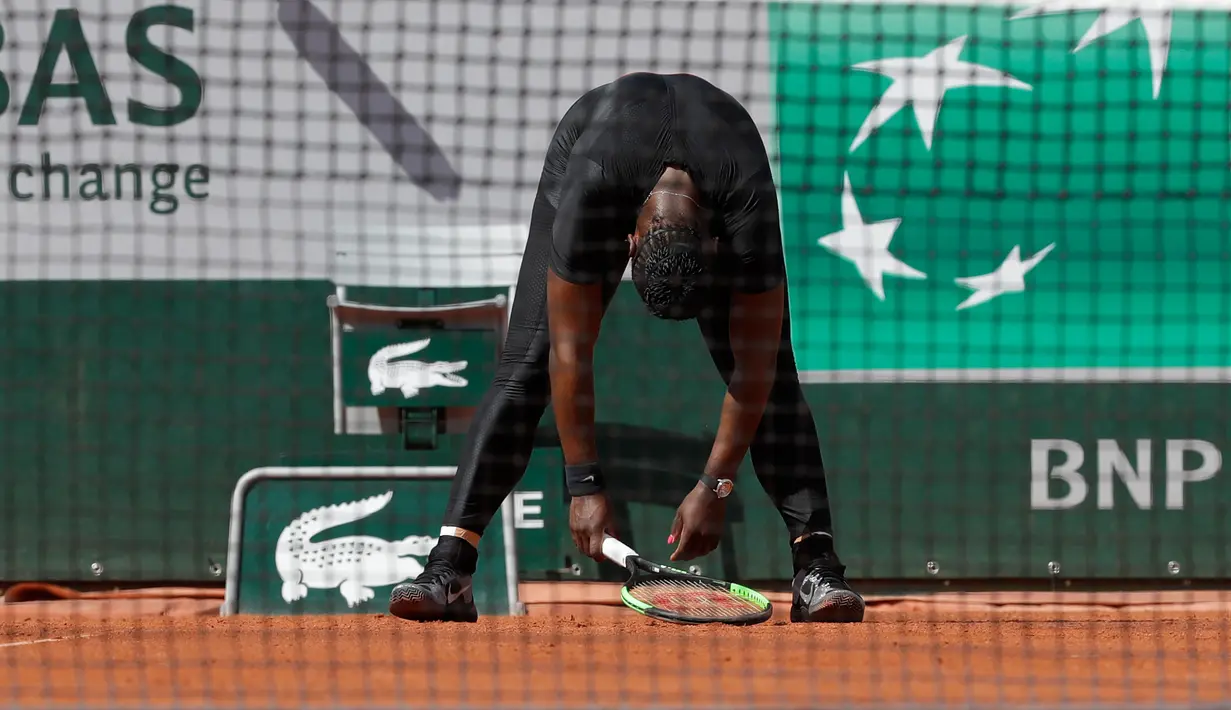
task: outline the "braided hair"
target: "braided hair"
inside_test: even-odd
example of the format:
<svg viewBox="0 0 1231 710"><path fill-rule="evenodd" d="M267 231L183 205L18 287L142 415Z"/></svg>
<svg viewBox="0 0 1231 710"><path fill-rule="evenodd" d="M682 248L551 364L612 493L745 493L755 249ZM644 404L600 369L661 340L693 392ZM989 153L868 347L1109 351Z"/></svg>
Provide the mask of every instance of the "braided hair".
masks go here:
<svg viewBox="0 0 1231 710"><path fill-rule="evenodd" d="M651 313L657 317L672 320L687 320L697 317L705 303L706 277L701 241L695 227L669 223L656 218L647 233L642 237L632 263L632 277L637 291Z"/></svg>

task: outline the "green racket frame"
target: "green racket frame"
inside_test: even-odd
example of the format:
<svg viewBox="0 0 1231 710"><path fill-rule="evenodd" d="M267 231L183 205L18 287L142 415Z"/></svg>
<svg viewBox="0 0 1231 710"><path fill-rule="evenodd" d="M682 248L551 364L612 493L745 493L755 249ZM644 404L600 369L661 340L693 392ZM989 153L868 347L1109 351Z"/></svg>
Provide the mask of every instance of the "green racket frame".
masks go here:
<svg viewBox="0 0 1231 710"><path fill-rule="evenodd" d="M630 571L630 578L621 589L621 600L629 608L648 617L679 624L698 624L719 623L729 625L753 625L763 623L772 617L773 610L772 603L761 593L739 584L694 574L647 560L639 556L630 548L614 538L605 535L603 546L604 556ZM682 580L703 584L717 590L725 591L761 606L761 610L733 617L714 617L683 614L659 608L633 597L630 590L641 584L657 580Z"/></svg>

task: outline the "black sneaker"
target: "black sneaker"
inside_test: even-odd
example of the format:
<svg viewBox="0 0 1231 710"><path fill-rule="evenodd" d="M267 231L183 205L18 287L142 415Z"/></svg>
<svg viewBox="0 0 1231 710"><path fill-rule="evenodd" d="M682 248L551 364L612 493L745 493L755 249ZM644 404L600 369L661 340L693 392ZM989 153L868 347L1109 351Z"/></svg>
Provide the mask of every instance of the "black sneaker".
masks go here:
<svg viewBox="0 0 1231 710"><path fill-rule="evenodd" d="M793 599L789 620L799 623L821 623L862 622L864 617L865 603L861 596L852 590L840 571L820 564L816 564L800 571L793 580Z"/></svg>
<svg viewBox="0 0 1231 710"><path fill-rule="evenodd" d="M429 560L423 572L414 581L398 585L391 591L389 611L399 618L416 621L440 621L477 622L478 614L474 601L471 576L459 574L447 560Z"/></svg>

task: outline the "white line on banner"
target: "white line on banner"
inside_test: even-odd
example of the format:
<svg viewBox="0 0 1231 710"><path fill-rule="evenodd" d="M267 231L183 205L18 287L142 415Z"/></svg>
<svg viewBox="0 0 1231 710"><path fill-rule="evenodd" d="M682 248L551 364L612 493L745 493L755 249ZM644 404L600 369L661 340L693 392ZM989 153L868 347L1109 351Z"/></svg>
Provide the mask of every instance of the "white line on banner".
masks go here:
<svg viewBox="0 0 1231 710"><path fill-rule="evenodd" d="M1159 367L1099 368L1015 368L820 370L803 371L799 373L800 383L807 384L900 383L1095 383L1231 383L1231 367Z"/></svg>

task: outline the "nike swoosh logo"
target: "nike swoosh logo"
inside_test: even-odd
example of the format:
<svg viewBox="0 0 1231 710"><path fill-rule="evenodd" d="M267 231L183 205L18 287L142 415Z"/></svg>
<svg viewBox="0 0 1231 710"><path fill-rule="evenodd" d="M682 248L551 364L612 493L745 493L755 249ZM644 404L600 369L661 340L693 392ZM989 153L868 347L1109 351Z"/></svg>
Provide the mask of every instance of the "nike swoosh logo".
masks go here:
<svg viewBox="0 0 1231 710"><path fill-rule="evenodd" d="M595 476L591 475L581 479L582 482L593 481L594 481L594 477Z"/></svg>
<svg viewBox="0 0 1231 710"><path fill-rule="evenodd" d="M466 586L458 588L456 592L451 591L447 593L447 603L450 604L457 600L460 597L471 589L471 585L466 585Z"/></svg>

